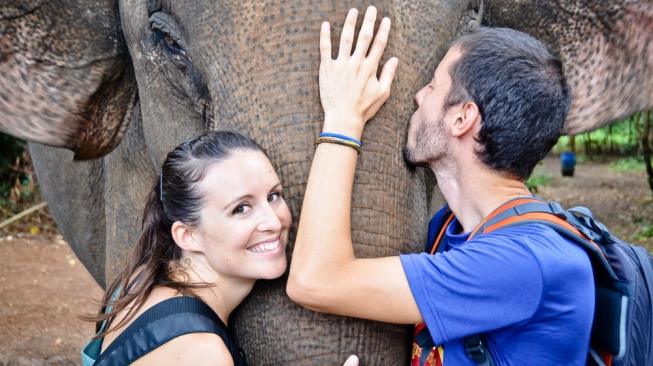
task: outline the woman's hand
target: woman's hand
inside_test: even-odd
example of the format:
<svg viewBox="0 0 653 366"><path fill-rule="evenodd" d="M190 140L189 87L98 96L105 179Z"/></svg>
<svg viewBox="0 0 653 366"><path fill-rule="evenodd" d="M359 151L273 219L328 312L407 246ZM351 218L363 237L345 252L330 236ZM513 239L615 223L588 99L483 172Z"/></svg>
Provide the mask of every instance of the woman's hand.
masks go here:
<svg viewBox="0 0 653 366"><path fill-rule="evenodd" d="M358 366L359 362L358 357L354 355L351 355L345 362L343 365L344 366Z"/></svg>
<svg viewBox="0 0 653 366"><path fill-rule="evenodd" d="M342 133L355 138L360 139L366 121L372 118L389 96L398 61L395 57L387 61L382 70L379 79L377 73L380 59L386 46L390 27L390 20L386 17L382 19L375 38L374 27L377 12L375 7L371 6L367 9L353 54L351 53L358 13L356 9L350 9L344 24L340 40L340 45L337 59L333 60L331 56L330 27L328 22L322 23L320 38L321 63L319 73L320 96L325 115L324 132Z"/></svg>
<svg viewBox="0 0 653 366"><path fill-rule="evenodd" d="M353 149L335 144L323 143L316 148L304 196L287 285L287 293L292 300L311 310L394 323L413 324L422 321L399 257L369 258L356 259L351 236L351 202L357 155ZM356 19L356 10L351 10L344 25L338 59L332 61L328 22L323 25L321 36L320 92L325 114L324 132L340 133L359 139L366 121L372 117L388 97L397 64L397 59L390 59L385 65L378 80L376 76L379 60L385 47L390 26L389 19L383 19L368 55L368 49L372 40L376 9L370 6L366 14L354 53L350 53ZM358 364L357 358L352 357L342 366L354 366Z"/></svg>

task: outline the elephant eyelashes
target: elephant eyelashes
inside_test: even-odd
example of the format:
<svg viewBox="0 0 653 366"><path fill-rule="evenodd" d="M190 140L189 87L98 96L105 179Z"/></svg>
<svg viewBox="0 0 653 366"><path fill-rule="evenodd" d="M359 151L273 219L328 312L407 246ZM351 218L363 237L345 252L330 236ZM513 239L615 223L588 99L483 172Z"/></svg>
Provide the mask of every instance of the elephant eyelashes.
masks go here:
<svg viewBox="0 0 653 366"><path fill-rule="evenodd" d="M172 17L161 11L153 13L150 17L150 25L155 35L154 39L156 43L160 44L165 51L167 55L176 66L180 68L186 68L188 63L192 61L185 50L186 48L185 43L181 35L180 28Z"/></svg>

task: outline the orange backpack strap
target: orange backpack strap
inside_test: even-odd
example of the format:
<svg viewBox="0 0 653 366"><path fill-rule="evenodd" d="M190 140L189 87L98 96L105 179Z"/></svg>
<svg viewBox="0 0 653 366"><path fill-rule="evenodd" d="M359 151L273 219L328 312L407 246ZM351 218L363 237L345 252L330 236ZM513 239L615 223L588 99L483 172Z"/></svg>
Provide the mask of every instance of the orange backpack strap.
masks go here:
<svg viewBox="0 0 653 366"><path fill-rule="evenodd" d="M432 255L436 253L439 246L441 242L448 227L455 217L455 216L452 211L451 213L450 211L449 215L445 221L438 234L431 248L430 253Z"/></svg>
<svg viewBox="0 0 653 366"><path fill-rule="evenodd" d="M519 197L505 203L496 209L480 222L476 228L471 232L467 240L471 240L475 235L490 233L505 227L535 223L539 223L550 227L583 248L589 255L595 275L615 281L619 280L610 265L600 243L601 239L594 234L580 223L577 208L569 211L564 210L559 204L530 197ZM475 358L479 354L490 355L485 345L477 341L478 337L466 337L465 342L465 350L473 361L478 365L485 365L492 364L492 357ZM436 253L448 227L454 218L453 213L449 213L438 233L429 251L432 254ZM603 365L610 366L612 362L612 355L608 352L602 352L595 357L601 360ZM415 334L416 341L422 336L428 335L428 330L423 323L417 326ZM413 365L422 365L419 361L423 353L417 351L418 357L413 357ZM415 350L421 351L425 348L416 347L413 352L415 356ZM414 345L418 345L417 341Z"/></svg>
<svg viewBox="0 0 653 366"><path fill-rule="evenodd" d="M468 240L479 234L489 233L505 227L534 223L540 223L550 227L560 234L570 239L585 250L589 256L596 276L608 278L612 281L618 281L617 276L608 261L604 249L593 240L592 233L579 224L578 217L574 216L574 211L566 211L559 204L528 197L514 199L502 205L485 218L471 233ZM594 358L601 360L603 365L608 366L612 365L613 357L611 353L606 351L602 351ZM468 347L466 343L466 350L469 354ZM487 349L482 350L487 353Z"/></svg>
<svg viewBox="0 0 653 366"><path fill-rule="evenodd" d="M525 204L530 203L536 203L543 202L538 200L531 197L519 197L508 201L500 206L483 219L471 233L468 239L469 240L475 236L479 231L482 233L484 232L483 228L485 227L488 222L493 222L500 218L507 213L512 213L515 207Z"/></svg>
<svg viewBox="0 0 653 366"><path fill-rule="evenodd" d="M489 233L505 227L533 223L540 223L550 227L560 234L565 236L583 248L588 254L593 264L593 268L600 270L600 275L617 281L617 277L609 263L603 249L591 238L591 233L582 231L582 225L572 225L577 220L572 213L563 209L558 203L545 201L534 198L528 197L513 199L496 209L476 226L468 238L470 241L475 235Z"/></svg>

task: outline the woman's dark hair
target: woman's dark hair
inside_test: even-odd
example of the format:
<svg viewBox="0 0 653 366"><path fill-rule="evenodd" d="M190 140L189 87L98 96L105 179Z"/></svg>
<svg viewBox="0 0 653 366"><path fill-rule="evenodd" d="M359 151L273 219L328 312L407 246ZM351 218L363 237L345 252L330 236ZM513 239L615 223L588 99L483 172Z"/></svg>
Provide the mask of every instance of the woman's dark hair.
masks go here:
<svg viewBox="0 0 653 366"><path fill-rule="evenodd" d="M538 162L542 160L559 139L570 104L570 92L564 76L560 60L550 52L544 44L525 33L505 28L480 28L455 40L452 46L458 46L462 52L460 59L451 68L452 86L445 108L471 99L478 107L482 116L481 129L477 137L480 147L476 153L480 160L491 168L522 180L526 180Z"/></svg>
<svg viewBox="0 0 653 366"><path fill-rule="evenodd" d="M129 257L125 267L107 288L99 313L92 316L82 316L84 320L96 322L98 332L102 321L107 320L110 327L95 336L98 338L128 323L138 311L155 285L170 287L182 292L195 288L206 287L212 285L207 283L188 283L186 274L180 271L180 266L170 266L181 259L181 248L174 242L171 232L172 225L176 220L193 227L199 224L203 196L197 185L204 177L210 165L230 157L231 152L238 150L246 150L263 151L259 145L248 137L234 131L211 131L181 144L168 154L161 168L161 172L147 197L143 213L141 234ZM116 324L110 324L117 313L128 307L126 315ZM117 291L117 297L111 299Z"/></svg>

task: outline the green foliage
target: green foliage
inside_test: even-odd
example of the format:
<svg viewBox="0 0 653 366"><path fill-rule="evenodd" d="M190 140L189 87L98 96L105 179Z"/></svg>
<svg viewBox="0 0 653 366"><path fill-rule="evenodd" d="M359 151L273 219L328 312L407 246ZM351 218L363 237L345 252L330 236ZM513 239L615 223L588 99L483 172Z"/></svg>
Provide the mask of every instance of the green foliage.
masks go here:
<svg viewBox="0 0 653 366"><path fill-rule="evenodd" d="M529 190L534 193L537 193L540 187L548 185L552 179L550 175L544 172L536 172L530 176L526 182L526 185Z"/></svg>
<svg viewBox="0 0 653 366"><path fill-rule="evenodd" d="M640 229L634 236L635 241L636 240L645 240L649 238L653 237L653 224L644 224Z"/></svg>
<svg viewBox="0 0 653 366"><path fill-rule="evenodd" d="M24 142L10 136L0 133L0 197L7 199L12 186L13 186L16 179L24 178L17 174L17 164L23 154L25 146Z"/></svg>
<svg viewBox="0 0 653 366"><path fill-rule="evenodd" d="M6 135L0 134L0 222L42 201L36 182L31 160L26 148L25 142ZM36 234L41 233L52 234L56 233L56 226L50 217L47 208L33 213L0 229L0 236L12 233L27 233Z"/></svg>
<svg viewBox="0 0 653 366"><path fill-rule="evenodd" d="M0 134L0 216L4 216L21 209L23 206L28 205L39 199L33 176L31 162L25 148L25 142L4 134Z"/></svg>
<svg viewBox="0 0 653 366"><path fill-rule="evenodd" d="M590 156L598 154L619 155L635 155L638 149L638 134L635 116L632 116L615 123L596 130L578 135L575 138L576 150L579 156L587 155ZM570 149L569 140L569 136L562 136L554 147L552 151L559 153Z"/></svg>
<svg viewBox="0 0 653 366"><path fill-rule="evenodd" d="M643 159L638 157L628 157L613 161L610 165L611 170L626 172L640 171L644 171L645 168Z"/></svg>

